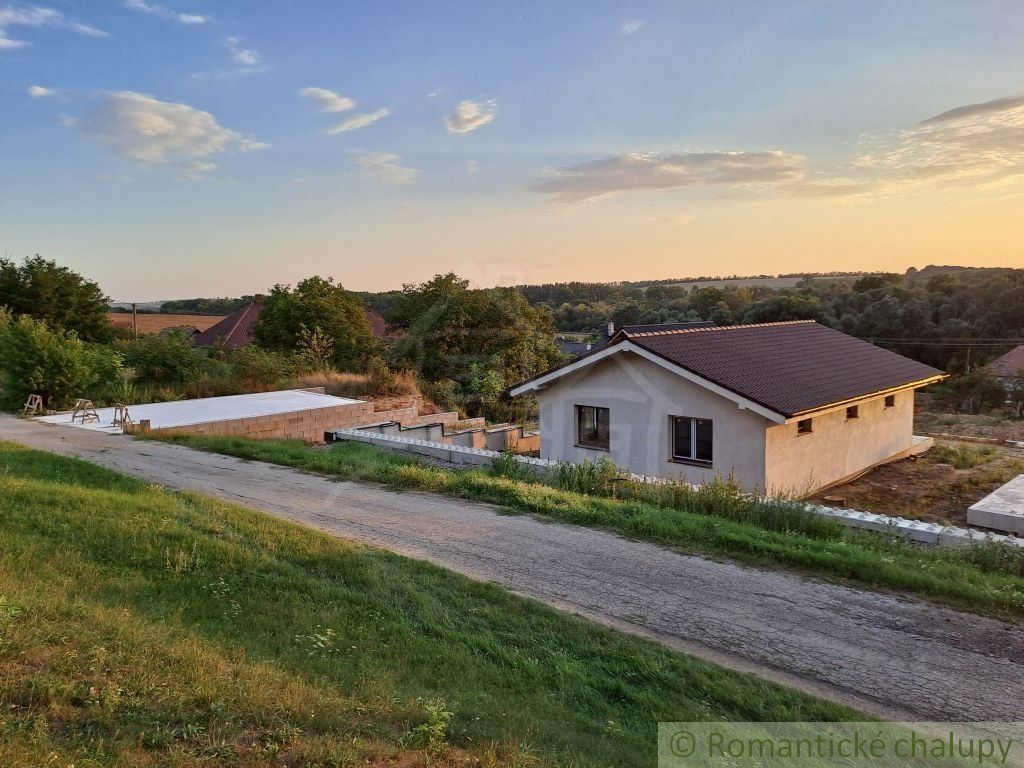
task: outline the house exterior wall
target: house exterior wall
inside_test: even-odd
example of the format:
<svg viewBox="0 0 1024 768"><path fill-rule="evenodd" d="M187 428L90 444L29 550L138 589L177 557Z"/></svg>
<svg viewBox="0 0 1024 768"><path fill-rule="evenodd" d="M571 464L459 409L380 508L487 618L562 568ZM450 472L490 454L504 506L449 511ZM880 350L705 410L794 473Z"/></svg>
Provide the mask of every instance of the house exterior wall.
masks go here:
<svg viewBox="0 0 1024 768"><path fill-rule="evenodd" d="M778 425L768 424L766 432L766 476L768 492L773 494L803 496L885 461L909 452L913 445L914 390L895 392L895 407L884 408L884 396L878 396L858 402L858 418L846 420L846 406L812 415L812 433L798 435L796 423Z"/></svg>
<svg viewBox="0 0 1024 768"><path fill-rule="evenodd" d="M884 408L884 394L858 401L858 418L846 420L846 405L813 414L813 432L798 435L796 422L778 425L633 353L623 352L567 375L537 393L541 415L541 458L574 462L606 456L615 464L637 474L659 477L675 477L699 484L720 476L733 476L745 490L803 497L878 464L910 453L913 447L914 390L894 392L895 406ZM671 461L670 416L705 418L713 420L713 466L707 468ZM610 447L608 451L576 445L576 404L609 408Z"/></svg>
<svg viewBox="0 0 1024 768"><path fill-rule="evenodd" d="M623 352L568 375L538 393L541 417L541 458L575 462L607 456L613 463L638 474L660 477L677 477L697 484L732 474L743 487L752 490L765 488L765 419L750 411L740 409L736 404L631 353ZM713 419L713 466L709 468L672 462L669 416L686 416ZM609 408L610 430L610 451L577 446L576 442L576 404Z"/></svg>

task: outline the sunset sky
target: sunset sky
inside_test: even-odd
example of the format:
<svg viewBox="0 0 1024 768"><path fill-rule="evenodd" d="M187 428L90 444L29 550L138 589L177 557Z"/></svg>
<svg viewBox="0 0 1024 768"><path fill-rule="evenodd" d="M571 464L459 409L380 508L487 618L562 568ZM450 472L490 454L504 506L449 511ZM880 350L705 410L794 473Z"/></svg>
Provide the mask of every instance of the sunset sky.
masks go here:
<svg viewBox="0 0 1024 768"><path fill-rule="evenodd" d="M934 263L1024 267L1024 4L1018 0L823 0L624 2L272 2L180 0L104 0L5 5L0 2L0 248L15 259L37 252L89 275L118 301L246 294L319 272L359 291L395 288L452 269L479 285L570 280L613 280L804 271L902 269Z"/></svg>

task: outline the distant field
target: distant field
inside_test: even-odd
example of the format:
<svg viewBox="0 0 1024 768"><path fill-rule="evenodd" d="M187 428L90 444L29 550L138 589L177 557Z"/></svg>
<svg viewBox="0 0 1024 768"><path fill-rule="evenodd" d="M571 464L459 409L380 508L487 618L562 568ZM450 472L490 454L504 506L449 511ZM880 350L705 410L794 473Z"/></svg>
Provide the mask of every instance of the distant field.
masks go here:
<svg viewBox="0 0 1024 768"><path fill-rule="evenodd" d="M688 289L714 287L736 287L765 286L777 289L792 288L806 278L797 276L793 277L744 278L730 279L683 281L670 284L674 286L681 286ZM855 279L860 275L832 275L827 277L813 278L822 280L843 279Z"/></svg>
<svg viewBox="0 0 1024 768"><path fill-rule="evenodd" d="M696 288L719 287L723 288L730 286L734 287L765 286L773 288L793 288L804 278L798 277L750 278L696 281L673 283L674 286L679 286L689 289Z"/></svg>
<svg viewBox="0 0 1024 768"><path fill-rule="evenodd" d="M138 328L140 333L157 333L165 328L186 325L194 326L201 331L206 330L221 320L225 316L174 314L138 314ZM109 320L114 327L132 328L132 314L112 312L107 314Z"/></svg>

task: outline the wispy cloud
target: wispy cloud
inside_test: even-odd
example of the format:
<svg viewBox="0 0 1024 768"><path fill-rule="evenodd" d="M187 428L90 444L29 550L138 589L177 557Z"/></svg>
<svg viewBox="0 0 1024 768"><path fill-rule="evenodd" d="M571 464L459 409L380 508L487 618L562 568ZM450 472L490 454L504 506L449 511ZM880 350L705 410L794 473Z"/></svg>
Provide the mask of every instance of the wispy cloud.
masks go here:
<svg viewBox="0 0 1024 768"><path fill-rule="evenodd" d="M444 122L449 132L457 134L465 134L490 123L496 118L498 111L498 106L495 100L478 101L464 100L457 105L453 112L445 116Z"/></svg>
<svg viewBox="0 0 1024 768"><path fill-rule="evenodd" d="M200 25L206 23L207 17L202 15L182 13L174 11L162 5L155 3L150 3L143 0L125 0L125 7L134 10L187 25Z"/></svg>
<svg viewBox="0 0 1024 768"><path fill-rule="evenodd" d="M371 113L357 114L328 130L330 134L338 134L366 127L391 114L390 110L386 108L381 108Z"/></svg>
<svg viewBox="0 0 1024 768"><path fill-rule="evenodd" d="M626 20L622 22L619 29L621 34L626 35L631 35L639 31L646 23L640 19L632 19L630 20Z"/></svg>
<svg viewBox="0 0 1024 768"><path fill-rule="evenodd" d="M229 79L243 75L262 74L269 71L269 67L263 63L260 54L254 49L243 46L241 37L231 36L224 39L223 43L229 53L234 66L218 70L196 73L192 77L201 80L220 80Z"/></svg>
<svg viewBox="0 0 1024 768"><path fill-rule="evenodd" d="M235 36L225 38L225 45L231 53L232 60L236 63L245 67L258 67L260 64L260 56L254 49L243 47L241 38Z"/></svg>
<svg viewBox="0 0 1024 768"><path fill-rule="evenodd" d="M925 120L913 127L893 135L865 140L854 165L855 173L875 179L875 188L868 191L887 194L925 188L964 188L1002 184L1024 176L1024 96L1013 96L957 107Z"/></svg>
<svg viewBox="0 0 1024 768"><path fill-rule="evenodd" d="M268 145L249 139L220 125L211 114L184 104L161 101L149 95L127 91L106 94L99 105L89 114L83 129L86 136L96 143L121 157L141 165L152 166L167 166L180 169L189 177L195 178L216 168L211 158L219 154L232 151L250 151L264 148Z"/></svg>
<svg viewBox="0 0 1024 768"><path fill-rule="evenodd" d="M692 223L695 219L695 216L688 214L678 214L674 215L663 215L651 217L650 221L670 226L680 226Z"/></svg>
<svg viewBox="0 0 1024 768"><path fill-rule="evenodd" d="M389 184L410 184L420 172L416 169L402 165L401 159L397 154L384 153L354 152L350 154L352 160L361 170L361 175L379 182Z"/></svg>
<svg viewBox="0 0 1024 768"><path fill-rule="evenodd" d="M0 50L10 50L30 46L30 42L9 37L8 30L13 27L46 28L66 30L89 37L109 37L108 33L91 25L70 19L57 10L39 6L7 6L0 9Z"/></svg>
<svg viewBox="0 0 1024 768"><path fill-rule="evenodd" d="M779 151L751 152L735 151L731 152L690 152L677 154L639 153L604 158L550 171L547 178L532 185L534 191L549 194L559 203L576 203L628 191L715 186L751 188L791 183L804 177L804 157Z"/></svg>
<svg viewBox="0 0 1024 768"><path fill-rule="evenodd" d="M346 111L355 107L356 102L350 98L342 96L335 92L330 90L318 87L306 87L299 91L299 95L318 103L321 107L320 111L326 113L338 113Z"/></svg>
<svg viewBox="0 0 1024 768"><path fill-rule="evenodd" d="M27 90L27 94L34 99L43 98L55 95L57 92L53 89L48 88L38 85L30 85Z"/></svg>
<svg viewBox="0 0 1024 768"><path fill-rule="evenodd" d="M57 120L61 126L70 128L78 124L78 120L74 117L63 113L58 115Z"/></svg>

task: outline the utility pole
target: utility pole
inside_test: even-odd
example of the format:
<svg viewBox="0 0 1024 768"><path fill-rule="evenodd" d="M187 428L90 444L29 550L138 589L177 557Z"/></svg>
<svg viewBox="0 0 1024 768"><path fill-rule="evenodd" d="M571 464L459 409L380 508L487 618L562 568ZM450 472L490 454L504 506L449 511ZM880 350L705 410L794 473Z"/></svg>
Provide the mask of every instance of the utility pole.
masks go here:
<svg viewBox="0 0 1024 768"><path fill-rule="evenodd" d="M133 336L136 340L138 336L137 317L137 305L134 301L132 304L133 322Z"/></svg>

